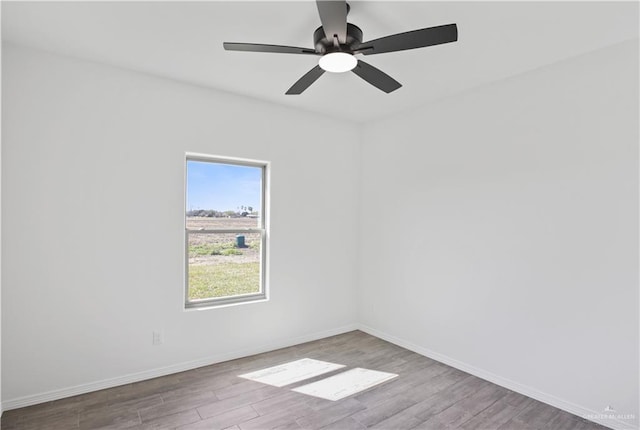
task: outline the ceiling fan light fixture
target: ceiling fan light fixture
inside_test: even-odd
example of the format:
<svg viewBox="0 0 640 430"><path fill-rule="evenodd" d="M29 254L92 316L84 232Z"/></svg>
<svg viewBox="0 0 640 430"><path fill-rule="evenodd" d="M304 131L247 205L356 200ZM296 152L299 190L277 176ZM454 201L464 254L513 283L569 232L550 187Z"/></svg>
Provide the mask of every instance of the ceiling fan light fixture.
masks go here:
<svg viewBox="0 0 640 430"><path fill-rule="evenodd" d="M355 68L358 62L358 60L351 54L344 52L332 52L334 53L329 53L322 56L319 61L319 65L324 71L335 73L341 73L349 71Z"/></svg>

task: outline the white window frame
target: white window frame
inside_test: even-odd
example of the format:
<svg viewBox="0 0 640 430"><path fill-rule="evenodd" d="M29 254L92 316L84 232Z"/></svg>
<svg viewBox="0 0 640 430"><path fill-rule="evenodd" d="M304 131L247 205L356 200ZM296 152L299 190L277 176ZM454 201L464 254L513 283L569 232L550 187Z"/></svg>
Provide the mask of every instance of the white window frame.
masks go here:
<svg viewBox="0 0 640 430"><path fill-rule="evenodd" d="M184 241L185 245L184 274L184 297L185 309L196 309L218 307L222 306L268 300L268 281L267 270L269 233L268 232L269 207L268 203L269 177L270 163L265 161L187 153L184 162L184 194L185 198L184 211ZM187 230L186 204L187 200L187 165L189 161L193 161L262 168L261 197L259 209L258 225L256 228L234 229ZM259 293L241 294L225 297L189 300L189 236L191 232L199 234L250 233L259 233L261 237L260 276L260 289Z"/></svg>

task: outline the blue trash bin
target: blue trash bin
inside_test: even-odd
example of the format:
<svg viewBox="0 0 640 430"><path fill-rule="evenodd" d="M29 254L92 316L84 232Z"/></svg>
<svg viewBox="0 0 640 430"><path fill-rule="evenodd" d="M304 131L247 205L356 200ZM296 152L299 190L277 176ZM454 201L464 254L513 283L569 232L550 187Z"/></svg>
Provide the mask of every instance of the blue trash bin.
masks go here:
<svg viewBox="0 0 640 430"><path fill-rule="evenodd" d="M239 248L244 248L246 247L245 242L245 236L243 235L237 235L236 238L236 247Z"/></svg>

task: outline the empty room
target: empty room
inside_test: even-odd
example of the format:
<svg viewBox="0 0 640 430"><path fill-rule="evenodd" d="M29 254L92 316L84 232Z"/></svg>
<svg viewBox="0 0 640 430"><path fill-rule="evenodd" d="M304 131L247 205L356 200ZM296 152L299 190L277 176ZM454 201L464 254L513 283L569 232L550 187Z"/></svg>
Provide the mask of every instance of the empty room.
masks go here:
<svg viewBox="0 0 640 430"><path fill-rule="evenodd" d="M298 1L2 1L1 104L0 409L2 429L214 429L240 430L287 429L636 430L640 429L639 158L640 126L639 1L384 1L302 0Z"/></svg>

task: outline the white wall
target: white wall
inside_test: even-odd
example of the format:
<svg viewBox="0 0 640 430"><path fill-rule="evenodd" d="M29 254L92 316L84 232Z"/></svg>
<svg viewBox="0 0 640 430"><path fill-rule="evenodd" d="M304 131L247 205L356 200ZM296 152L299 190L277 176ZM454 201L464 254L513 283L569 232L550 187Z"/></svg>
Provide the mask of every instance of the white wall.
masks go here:
<svg viewBox="0 0 640 430"><path fill-rule="evenodd" d="M3 51L2 253L3 257L3 396L6 406L14 407L37 400L69 393L72 386L99 387L98 381L158 369L175 370L183 363L223 359L340 332L354 328L356 260L356 224L358 137L357 126L224 93L9 45ZM270 302L202 311L183 311L183 276L184 156L186 151L272 161ZM165 345L152 347L152 330L165 330Z"/></svg>
<svg viewBox="0 0 640 430"><path fill-rule="evenodd" d="M638 403L638 44L636 40L547 67L366 127L363 148L360 297L359 319L368 330L529 393L579 413L590 410L599 413L609 404L620 414L634 414L637 427Z"/></svg>

